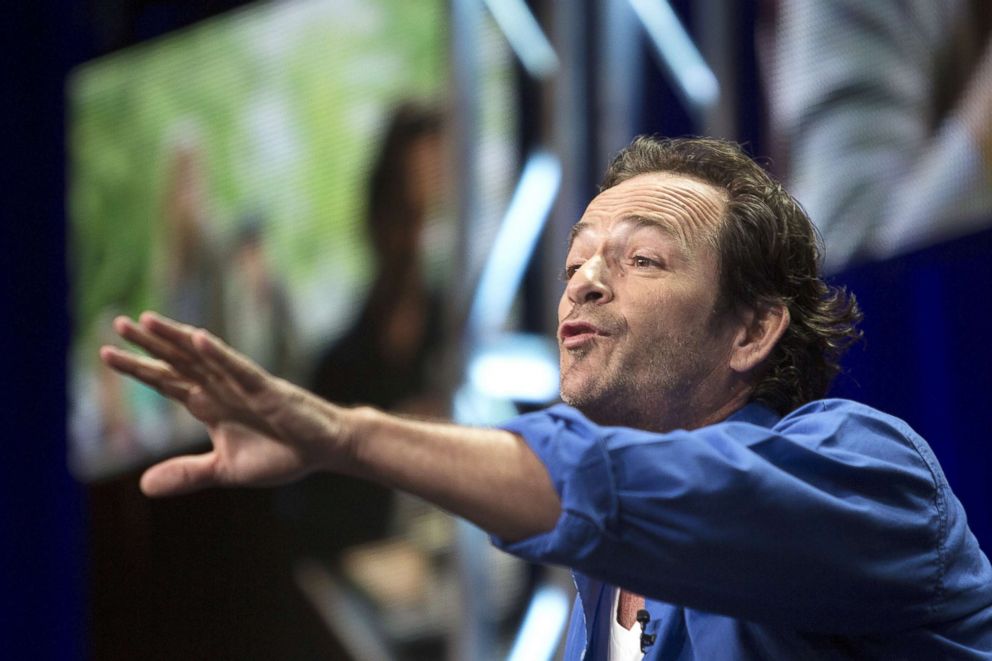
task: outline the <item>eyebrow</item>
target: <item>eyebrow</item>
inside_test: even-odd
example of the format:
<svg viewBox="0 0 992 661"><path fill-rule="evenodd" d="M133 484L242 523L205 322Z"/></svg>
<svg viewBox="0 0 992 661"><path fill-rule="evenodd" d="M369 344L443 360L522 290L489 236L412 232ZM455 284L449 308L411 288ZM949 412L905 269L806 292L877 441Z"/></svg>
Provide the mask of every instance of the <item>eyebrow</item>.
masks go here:
<svg viewBox="0 0 992 661"><path fill-rule="evenodd" d="M676 241L684 252L689 252L689 245L685 235L679 226L663 216L655 216L639 214L632 214L622 218L619 222L634 225L636 229L647 227L659 230ZM579 220L571 229L568 241L568 248L570 249L576 237L590 227L590 223Z"/></svg>

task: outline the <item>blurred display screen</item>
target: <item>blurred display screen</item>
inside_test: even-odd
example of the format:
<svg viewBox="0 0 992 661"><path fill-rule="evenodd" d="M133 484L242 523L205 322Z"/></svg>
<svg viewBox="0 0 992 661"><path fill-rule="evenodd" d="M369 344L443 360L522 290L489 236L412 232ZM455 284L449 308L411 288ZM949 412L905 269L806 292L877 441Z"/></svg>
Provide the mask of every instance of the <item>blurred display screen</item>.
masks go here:
<svg viewBox="0 0 992 661"><path fill-rule="evenodd" d="M277 374L299 379L309 373L311 361L354 320L369 289L377 261L368 235L369 181L382 165L383 143L399 114L440 111L446 96L446 18L441 0L306 0L252 6L85 65L73 72L68 81L69 191L71 302L74 327L70 355L70 465L80 479L92 479L132 468L205 439L201 424L148 388L113 374L98 363L98 346L113 341L112 318L151 309L212 330ZM441 182L446 140L441 135L419 159L429 164L416 187L424 191L421 244L427 245L424 270L435 280L444 278L454 242L449 203Z"/></svg>

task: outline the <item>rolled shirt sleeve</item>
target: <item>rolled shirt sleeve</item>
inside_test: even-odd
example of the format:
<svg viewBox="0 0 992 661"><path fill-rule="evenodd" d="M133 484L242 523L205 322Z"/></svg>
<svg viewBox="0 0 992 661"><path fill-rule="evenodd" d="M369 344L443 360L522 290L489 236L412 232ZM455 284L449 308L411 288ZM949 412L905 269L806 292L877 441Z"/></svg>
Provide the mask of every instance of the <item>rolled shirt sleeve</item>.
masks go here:
<svg viewBox="0 0 992 661"><path fill-rule="evenodd" d="M597 426L571 407L559 406L512 420L505 428L521 435L545 465L562 500L562 514L554 530L514 543L493 539L503 549L532 561L557 563L659 600L744 619L827 633L882 632L960 617L989 603L990 566L966 525L964 516L927 444L901 420L847 400L826 400L807 405L780 419L761 405L749 405L726 421L700 429L659 434L624 428Z"/></svg>

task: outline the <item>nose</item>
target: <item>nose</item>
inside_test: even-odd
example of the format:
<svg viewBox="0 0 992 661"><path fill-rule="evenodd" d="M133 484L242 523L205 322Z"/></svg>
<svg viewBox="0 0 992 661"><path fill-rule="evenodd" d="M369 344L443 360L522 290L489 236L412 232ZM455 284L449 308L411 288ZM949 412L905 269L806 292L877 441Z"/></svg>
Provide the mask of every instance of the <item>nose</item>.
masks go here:
<svg viewBox="0 0 992 661"><path fill-rule="evenodd" d="M579 269L575 272L569 280L566 289L567 296L572 303L577 305L587 303L603 304L612 300L613 293L609 283L609 268L601 254L597 254L583 263Z"/></svg>

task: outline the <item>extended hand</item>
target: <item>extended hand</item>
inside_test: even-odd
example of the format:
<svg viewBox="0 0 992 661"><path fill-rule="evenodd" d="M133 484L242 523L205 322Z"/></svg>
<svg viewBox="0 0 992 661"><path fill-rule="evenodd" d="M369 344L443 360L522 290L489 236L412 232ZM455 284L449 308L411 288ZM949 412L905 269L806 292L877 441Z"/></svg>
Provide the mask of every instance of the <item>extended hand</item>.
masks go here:
<svg viewBox="0 0 992 661"><path fill-rule="evenodd" d="M146 311L137 322L122 316L114 320L114 330L122 337L147 351L150 358L105 345L99 353L107 366L141 381L181 404L206 425L214 447L208 454L172 458L152 467L142 476L141 487L147 495L174 495L220 485L264 486L285 483L320 468L346 470L349 459L349 448L342 421L345 411L282 379L272 375L207 332Z"/></svg>
<svg viewBox="0 0 992 661"><path fill-rule="evenodd" d="M321 468L371 479L428 500L510 541L552 529L561 512L560 499L542 462L519 436L500 429L479 429L400 418L367 408L342 409L270 374L205 331L145 312L137 323L123 316L114 320L114 329L124 338L148 352L148 357L105 346L100 356L111 368L137 379L185 406L191 413L206 424L214 449L204 455L176 457L152 467L142 476L141 487L147 495L174 495L220 485L272 485L286 482Z"/></svg>

